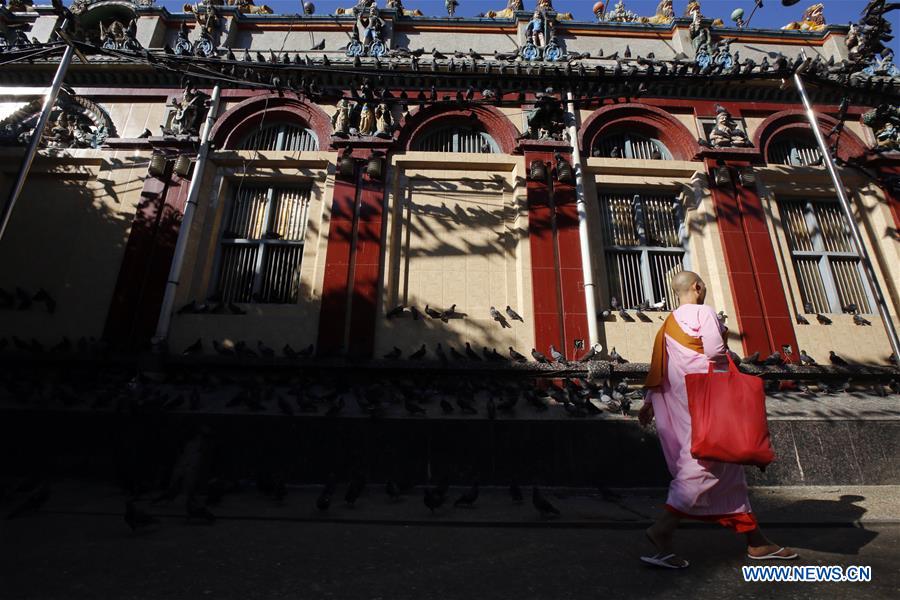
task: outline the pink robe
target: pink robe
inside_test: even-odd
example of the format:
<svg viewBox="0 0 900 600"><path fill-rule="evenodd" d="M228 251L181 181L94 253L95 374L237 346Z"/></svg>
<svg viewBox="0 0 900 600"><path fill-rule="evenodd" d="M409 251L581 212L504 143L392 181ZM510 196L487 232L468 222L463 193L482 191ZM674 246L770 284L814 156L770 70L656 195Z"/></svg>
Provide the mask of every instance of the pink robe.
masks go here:
<svg viewBox="0 0 900 600"><path fill-rule="evenodd" d="M661 387L647 391L645 402L652 402L659 437L668 468L673 478L669 488L667 504L684 515L698 517L726 515L751 512L743 466L712 461L698 460L691 456L691 421L685 384L685 375L689 373L706 373L710 359L716 361L717 366L723 366L726 348L722 336L724 330L713 308L706 305L682 304L673 313L677 323L685 333L703 340L704 355L686 348L666 334L667 362L667 374Z"/></svg>

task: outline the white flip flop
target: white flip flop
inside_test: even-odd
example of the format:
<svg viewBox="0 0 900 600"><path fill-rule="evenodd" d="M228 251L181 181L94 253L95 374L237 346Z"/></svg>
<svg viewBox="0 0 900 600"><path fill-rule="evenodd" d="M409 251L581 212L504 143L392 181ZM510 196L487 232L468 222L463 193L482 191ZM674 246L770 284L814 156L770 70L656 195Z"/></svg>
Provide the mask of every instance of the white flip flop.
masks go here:
<svg viewBox="0 0 900 600"><path fill-rule="evenodd" d="M680 565L673 564L668 562L666 562L676 556L672 553L665 555L659 553L652 556L641 556L640 560L644 562L658 567L672 569L678 569L687 568L690 563L686 560Z"/></svg>
<svg viewBox="0 0 900 600"><path fill-rule="evenodd" d="M779 555L778 553L786 549L783 546L776 551L766 555L758 556L753 556L748 553L747 557L754 560L791 560L799 557L799 555L795 552L789 555L785 556Z"/></svg>

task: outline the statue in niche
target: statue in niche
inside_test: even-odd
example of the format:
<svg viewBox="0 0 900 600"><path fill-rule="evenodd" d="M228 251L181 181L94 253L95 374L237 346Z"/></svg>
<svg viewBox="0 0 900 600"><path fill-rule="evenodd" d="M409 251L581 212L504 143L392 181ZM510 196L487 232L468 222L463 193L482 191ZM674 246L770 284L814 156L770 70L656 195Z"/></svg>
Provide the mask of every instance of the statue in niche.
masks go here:
<svg viewBox="0 0 900 600"><path fill-rule="evenodd" d="M196 90L189 82L185 87L180 99L173 99L169 105L174 111L169 127L161 126L163 135L172 136L194 136L199 135L200 126L205 114L206 95Z"/></svg>
<svg viewBox="0 0 900 600"><path fill-rule="evenodd" d="M345 137L349 134L351 125L351 106L349 102L346 98L342 98L338 103L336 112L332 117L333 135L337 137Z"/></svg>
<svg viewBox="0 0 900 600"><path fill-rule="evenodd" d="M40 143L41 147L58 149L63 148L97 148L111 135L115 135L115 128L108 116L101 107L87 99L61 92L53 109ZM0 143L14 145L18 144L27 145L31 139L42 109L42 101L34 100L0 122Z"/></svg>
<svg viewBox="0 0 900 600"><path fill-rule="evenodd" d="M549 140L562 140L565 126L565 112L559 99L554 96L552 89L548 88L545 92L539 93L534 108L528 112L527 121L527 131L518 139Z"/></svg>
<svg viewBox="0 0 900 600"><path fill-rule="evenodd" d="M749 147L752 145L747 137L746 133L737 126L737 124L728 110L718 104L716 107L716 123L709 135L709 142L714 148L735 147Z"/></svg>
<svg viewBox="0 0 900 600"><path fill-rule="evenodd" d="M876 141L875 148L876 152L891 151L900 151L900 107L888 104L881 104L877 108L870 110L863 114L861 119L864 124L872 129Z"/></svg>
<svg viewBox="0 0 900 600"><path fill-rule="evenodd" d="M540 60L555 61L561 58L562 52L555 35L555 23L553 13L547 13L545 9L539 8L534 11L532 18L526 26L525 31L525 41L520 50L521 56L526 60Z"/></svg>
<svg viewBox="0 0 900 600"><path fill-rule="evenodd" d="M358 134L362 136L370 136L374 134L376 129L375 118L374 112L370 107L368 103L364 103L361 108L359 117Z"/></svg>
<svg viewBox="0 0 900 600"><path fill-rule="evenodd" d="M782 30L813 31L820 31L824 29L826 25L824 15L824 6L821 2L807 8L804 12L800 21L792 22L782 27Z"/></svg>
<svg viewBox="0 0 900 600"><path fill-rule="evenodd" d="M393 128L393 116L389 106L385 103L381 103L376 107L375 112L376 130L375 135L378 137L389 138L392 136Z"/></svg>
<svg viewBox="0 0 900 600"><path fill-rule="evenodd" d="M100 22L100 32L101 46L106 49L121 50L136 52L142 49L141 45L136 39L136 20L132 19L127 28L118 20L113 21L106 27Z"/></svg>

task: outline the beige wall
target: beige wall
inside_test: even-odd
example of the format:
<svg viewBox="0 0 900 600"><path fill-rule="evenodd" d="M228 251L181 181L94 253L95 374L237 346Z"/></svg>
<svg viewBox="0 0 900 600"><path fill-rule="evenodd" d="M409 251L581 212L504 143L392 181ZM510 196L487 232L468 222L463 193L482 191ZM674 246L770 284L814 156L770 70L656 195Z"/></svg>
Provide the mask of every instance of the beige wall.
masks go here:
<svg viewBox="0 0 900 600"><path fill-rule="evenodd" d="M278 350L287 342L296 350L316 342L332 193L335 154L326 152L267 152L235 151L213 153L211 167L204 179L186 253L182 281L186 282L178 290L175 305L176 309L192 300L202 301L216 291L217 283L213 278L222 225L231 200L243 177L244 183L263 182L286 184L309 184L311 189L307 231L300 271L300 292L297 304L250 304L242 305L249 313L245 315L177 315L173 317L169 339L173 351L185 347L200 337L204 338L206 351L212 352L211 341L215 339L222 343L243 340L255 351L258 340Z"/></svg>
<svg viewBox="0 0 900 600"><path fill-rule="evenodd" d="M35 338L47 346L57 344L64 335L75 341L82 336L101 337L135 212L140 201L149 154L136 151L102 152L95 150L69 150L56 157L39 156L12 215L5 235L0 243L0 286L9 293L20 287L31 295L42 287L58 302L55 312L49 315L43 307L35 304L28 310L0 310L0 331L4 337L15 335L27 340ZM15 178L22 154L22 149L1 149L3 166L0 190L5 198Z"/></svg>
<svg viewBox="0 0 900 600"><path fill-rule="evenodd" d="M426 317L418 322L409 316L388 320L380 316L376 322L376 355L381 355L398 345L407 355L426 342L430 354L438 343L461 350L467 341L476 349L495 347L506 357L510 345L526 355L534 343L530 258L522 163L518 157L415 152L395 157L394 179L389 193L388 240L381 315L398 304L414 305L424 313L425 305L442 310L456 303L456 311L467 314L463 319L452 319L447 323ZM493 305L502 313L507 305L512 306L526 322L511 321L512 328L504 328L490 318L489 309Z"/></svg>
<svg viewBox="0 0 900 600"><path fill-rule="evenodd" d="M826 173L817 168L780 166L770 165L759 173L758 184L768 218L770 234L776 242L776 254L793 320L802 309L802 300L784 232L776 224L782 222L777 200L785 198L834 198L833 187ZM898 324L898 292L900 288L900 244L887 233L894 225L890 209L879 190L851 170L841 170L847 188L853 191L852 200L867 250L872 256L876 274L883 287L894 324ZM854 325L851 314L828 314L834 324L824 326L808 314L809 325L794 325L799 346L817 361L827 363L830 349L851 361L884 363L891 352L881 320L877 314L864 315L873 324L869 326Z"/></svg>

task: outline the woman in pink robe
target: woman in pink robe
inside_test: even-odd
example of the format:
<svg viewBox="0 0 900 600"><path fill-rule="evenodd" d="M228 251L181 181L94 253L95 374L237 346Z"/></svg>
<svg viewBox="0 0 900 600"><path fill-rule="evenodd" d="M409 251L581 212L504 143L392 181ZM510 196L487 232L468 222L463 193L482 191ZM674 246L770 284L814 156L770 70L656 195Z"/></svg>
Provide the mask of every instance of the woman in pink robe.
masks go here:
<svg viewBox="0 0 900 600"><path fill-rule="evenodd" d="M691 420L685 383L686 373L707 373L709 361L714 361L718 367L725 366L726 347L722 336L725 330L713 308L703 304L706 293L705 283L695 273L684 271L675 276L672 286L680 301L678 308L672 313L682 339L700 338L703 353L690 349L666 333L664 367L660 384L648 389L639 419L645 426L655 416L657 430L667 465L672 477L664 513L656 523L647 530L647 536L659 551L654 557L641 557L646 562L662 567L681 568L688 566L688 562L674 555L671 549L673 533L682 517L713 521L747 535L749 558L787 559L797 557L796 553L771 543L761 532L751 511L743 465L694 459L691 454Z"/></svg>

